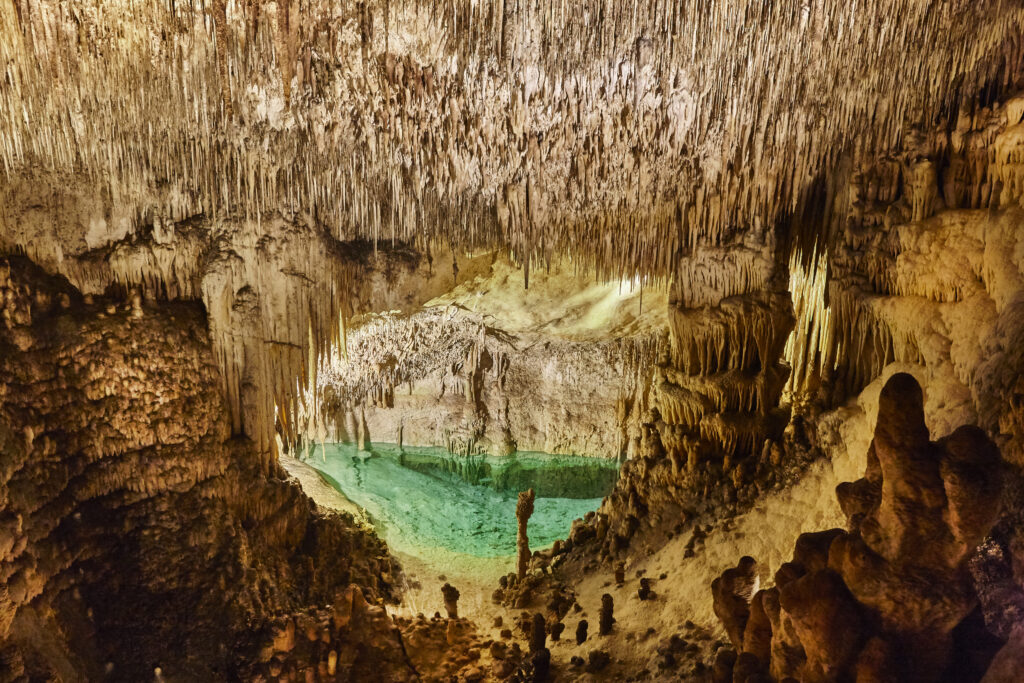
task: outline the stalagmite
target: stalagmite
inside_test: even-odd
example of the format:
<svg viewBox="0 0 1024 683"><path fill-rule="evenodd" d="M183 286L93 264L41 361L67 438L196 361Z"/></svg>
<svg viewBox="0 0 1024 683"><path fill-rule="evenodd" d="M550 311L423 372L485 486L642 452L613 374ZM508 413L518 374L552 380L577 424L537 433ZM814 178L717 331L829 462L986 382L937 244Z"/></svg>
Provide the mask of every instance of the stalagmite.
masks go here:
<svg viewBox="0 0 1024 683"><path fill-rule="evenodd" d="M580 620L577 625L575 636L576 644L579 645L587 640L588 630L588 622L585 620Z"/></svg>
<svg viewBox="0 0 1024 683"><path fill-rule="evenodd" d="M517 576L521 580L527 575L530 559L529 539L527 533L527 527L528 521L534 510L534 504L535 494L532 488L524 492L519 493L516 509L517 529Z"/></svg>
<svg viewBox="0 0 1024 683"><path fill-rule="evenodd" d="M441 587L446 611L449 619L458 619L458 602L460 595L458 589L446 583Z"/></svg>
<svg viewBox="0 0 1024 683"><path fill-rule="evenodd" d="M546 622L543 614L539 613L535 613L532 618L531 634L530 639L530 652L535 653L539 652L545 648L546 640Z"/></svg>
<svg viewBox="0 0 1024 683"><path fill-rule="evenodd" d="M606 593L602 595L600 612L599 617L599 634L603 636L608 635L611 633L615 620L613 614L613 599L611 595Z"/></svg>
<svg viewBox="0 0 1024 683"><path fill-rule="evenodd" d="M878 417L863 479L840 485L835 491L850 528L803 534L798 538L792 561L777 570L774 587L759 592L755 561L747 556L712 583L716 611L740 656L734 664L737 674L742 665L770 671L774 677L819 678L824 675L866 677L872 680L942 680L947 674L956 631L978 602L965 570L966 561L998 517L1002 481L997 448L981 430L965 425L937 442L929 442L921 387L911 375L897 372L885 383L878 400Z"/></svg>

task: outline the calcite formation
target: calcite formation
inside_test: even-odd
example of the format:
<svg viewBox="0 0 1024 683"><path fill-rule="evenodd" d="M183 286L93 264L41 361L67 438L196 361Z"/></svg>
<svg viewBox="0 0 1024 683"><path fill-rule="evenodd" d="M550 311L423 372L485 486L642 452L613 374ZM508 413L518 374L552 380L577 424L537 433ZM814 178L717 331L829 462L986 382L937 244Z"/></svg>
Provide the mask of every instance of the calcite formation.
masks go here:
<svg viewBox="0 0 1024 683"><path fill-rule="evenodd" d="M1019 46L1024 10L1009 0L958 1L935 8L913 0L862 8L836 1L714 4L691 0L678 6L652 1L629 5L593 0L578 8L563 3L367 1L343 9L330 2L266 1L144 5L7 1L0 10L0 57L7 66L0 108L0 167L5 178L2 243L99 290L113 282L185 295L203 292L237 430L272 443L275 404L286 414L298 391L291 383L336 336L336 315L348 297L343 273L312 277L319 288L287 273L311 274L338 243L407 241L426 251L449 245L506 247L528 273L570 253L609 276L728 291L757 280L759 268L727 255L746 233L760 234L787 216L808 217L822 200L813 182L852 150L870 157L897 148L908 125L929 124L944 113L973 105L1014 80L1023 56ZM289 230L310 230L298 268L268 271L271 281L290 281L287 289L268 288L258 262L279 248L264 238L282 224ZM236 318L251 309L276 312L253 336L234 334ZM112 253L150 237L157 243L151 256L121 260ZM922 163L913 176L914 187L929 188L937 169ZM935 206L935 192L927 188L912 205L921 217ZM261 392L247 412L239 388L249 383ZM692 254L706 264L697 275L686 264ZM214 266L211 282L199 283L206 266ZM1007 175L1003 196L1020 186Z"/></svg>
<svg viewBox="0 0 1024 683"><path fill-rule="evenodd" d="M377 441L415 446L437 446L458 454L505 456L520 450L616 458L626 453L625 432L633 417L625 404L648 379L651 351L662 344L661 332L614 340L576 341L543 335L507 333L486 317L455 306L432 307L411 316L388 314L365 316L348 334L346 347L325 363L318 375L319 386L308 392L297 418L308 444L326 441L358 442L368 433Z"/></svg>
<svg viewBox="0 0 1024 683"><path fill-rule="evenodd" d="M516 510L517 528L517 577L520 581L525 578L529 566L530 552L528 534L528 521L534 511L535 493L533 489L519 493Z"/></svg>
<svg viewBox="0 0 1024 683"><path fill-rule="evenodd" d="M350 585L335 595L330 609L323 608L279 618L272 626L270 639L262 647L259 660L246 674L249 680L258 681L294 680L361 681L387 683L419 680L414 664L404 647L402 634L398 626L381 606L368 603L358 585Z"/></svg>
<svg viewBox="0 0 1024 683"><path fill-rule="evenodd" d="M459 680L685 675L723 680L982 680L1013 680L1024 629L1024 157L1024 8L1018 0L678 0L357 0L211 0L184 2L0 0L0 680ZM458 613L456 592L430 589L450 618L390 615L403 578L382 542L350 518L318 509L278 464L278 449L306 454L329 439L352 441L369 458L375 442L440 446L467 456L537 450L621 459L621 476L600 509L573 523L564 543L531 553L525 531L534 496L521 500L516 568L487 607L526 609L535 647L527 657L510 629L496 641ZM848 401L855 396L875 425L863 478L836 491L848 527L804 534L773 578L745 546L791 545L773 525L722 550L720 531L779 491L863 454ZM682 563L722 575L704 601L724 628L699 648L630 625L675 621ZM554 631L583 602L602 636L600 650L586 650L588 614L575 615L576 649ZM634 570L666 547L680 552L661 579ZM463 613L485 602L460 578ZM891 376L876 402L867 391Z"/></svg>
<svg viewBox="0 0 1024 683"><path fill-rule="evenodd" d="M458 602L460 595L459 590L446 582L442 587L442 593L446 611L449 619L454 619L458 618Z"/></svg>
<svg viewBox="0 0 1024 683"><path fill-rule="evenodd" d="M792 561L777 569L773 586L756 592L759 578L753 558L744 558L736 569L727 570L712 586L716 610L739 656L734 665L781 680L791 677L806 681L844 680L950 680L955 654L968 643L956 643L957 629L979 604L968 568L968 559L989 532L999 514L1002 478L998 448L978 427L964 426L936 442L930 441L924 418L922 390L912 375L896 374L886 383L879 398L878 417L864 478L837 488L839 501L850 527L805 535L798 540ZM735 672L735 680L748 680Z"/></svg>
<svg viewBox="0 0 1024 683"><path fill-rule="evenodd" d="M0 679L150 680L156 666L168 677L205 681L242 675L261 658L262 637L282 615L331 602L339 585L356 584L354 590L375 604L396 598L399 573L381 542L347 518L318 511L296 485L264 470L259 451L251 442L233 439L215 361L200 309L185 303L140 307L101 297L86 299L65 281L47 275L23 258L0 259L0 462L0 520L0 646L4 663ZM368 666L371 661L349 648L352 658L345 666Z"/></svg>

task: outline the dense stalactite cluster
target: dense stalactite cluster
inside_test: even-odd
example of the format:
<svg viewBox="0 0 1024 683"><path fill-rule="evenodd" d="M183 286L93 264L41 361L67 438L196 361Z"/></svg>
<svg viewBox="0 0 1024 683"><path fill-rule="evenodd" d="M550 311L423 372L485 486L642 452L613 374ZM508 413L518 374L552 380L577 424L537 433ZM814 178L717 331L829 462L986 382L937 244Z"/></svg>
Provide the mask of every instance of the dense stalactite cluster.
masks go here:
<svg viewBox="0 0 1024 683"><path fill-rule="evenodd" d="M755 252L753 239L746 242L751 258L730 259L716 266L734 269L720 276L723 281L743 284L743 289L716 289L709 281L691 290L682 286L669 297L669 343L653 371L650 389L636 409L638 419L630 425L629 461L624 465L619 482L592 526L573 528L577 541L593 536L611 551L622 550L642 536L641 527L657 528L657 534L678 532L713 498L724 495L725 501L751 500L760 486L769 485L763 476L766 468L779 466L786 451L795 467L817 452L797 429L782 439L790 415L778 405L789 371L783 362L783 348L794 322L791 299L782 292L781 273L773 264L780 262L774 241L765 235ZM678 267L699 274L708 262L697 258ZM777 482L785 478L783 471L776 472ZM762 264L752 271L750 262Z"/></svg>
<svg viewBox="0 0 1024 683"><path fill-rule="evenodd" d="M200 213L256 217L269 212L305 213L328 225L335 238L420 238L425 227L463 243L503 233L525 263L582 240L599 245L593 256L612 272L672 271L679 251L697 243L719 243L736 226L771 222L797 205L809 180L852 143L870 152L884 151L898 142L904 123L930 122L948 102L1010 79L1022 55L1016 39L1024 16L1015 4L999 0L948 3L939 9L916 2L859 8L830 0L802 4L611 3L595 0L575 9L563 3L364 2L342 9L320 2L172 3L51 6L12 0L3 10L9 86L4 97L3 167L9 175L31 166L59 173L81 172L136 206L135 219L153 210L176 221ZM604 238L613 233L628 249ZM70 86L89 83L88 93Z"/></svg>
<svg viewBox="0 0 1024 683"><path fill-rule="evenodd" d="M101 288L113 282L206 299L236 430L269 444L275 406L287 424L297 393L289 381L336 338L337 316L344 313L349 279L341 272L313 278L325 288L290 280L292 292L274 293L259 285L252 257L278 222L314 228L313 242L408 240L428 251L442 241L465 247L486 244L508 247L527 272L565 252L609 277L672 280L688 292L749 290L765 271L761 265L714 265L733 258L733 244L814 207L813 181L852 151L866 158L898 148L907 125L925 125L962 108L970 115L992 95L1018 80L1024 10L1008 0L857 7L833 0L804 3L618 3L596 0L571 8L564 3L371 1L340 8L325 2L55 3L11 0L0 7L5 86L0 95L0 166L5 176L2 245ZM212 252L193 236L140 260L116 249L150 228L163 235L191 225L216 239ZM231 335L236 318L254 305L257 311L284 306L289 315L268 317L255 335ZM911 203L913 218L932 211L934 165L921 164L912 177L923 193ZM1001 144L997 176L1007 193L1014 192L1013 145ZM331 271L312 248L295 272ZM709 264L703 275L679 263L694 257ZM249 383L266 393L246 399L238 387ZM212 260L212 282L200 271Z"/></svg>
<svg viewBox="0 0 1024 683"><path fill-rule="evenodd" d="M88 297L105 293L111 285L128 296L151 302L167 299L201 300L206 309L210 336L219 367L233 433L252 436L264 456L264 466L272 469L275 429L290 441L299 434L295 420L301 389L313 385L322 358L343 345L346 319L373 306L405 308L451 286L452 276L431 271L426 259L401 245L378 250L365 243L337 244L310 225L297 225L279 219L235 224L215 230L205 219L175 224L156 220L130 239L91 253L90 259L68 260L55 267Z"/></svg>
<svg viewBox="0 0 1024 683"><path fill-rule="evenodd" d="M835 206L845 225L829 248L828 315L818 329L819 344L806 357L804 369L835 401L858 390L892 362L924 365L930 378L948 395L962 395L976 412L965 416L993 432L1011 436L1003 450L1012 461L1018 461L1022 431L1014 426L1019 414L1014 398L1020 391L1013 386L1024 364L1019 351L1024 332L1020 287L1023 282L1020 261L1020 197L1013 183L1003 180L1011 171L1021 123L1021 100L1015 99L973 115L962 113L954 129L913 135L898 156L851 169L844 201ZM912 168L923 163L931 164L926 189ZM915 193L929 196L927 213L915 211Z"/></svg>
<svg viewBox="0 0 1024 683"><path fill-rule="evenodd" d="M452 305L427 309L414 315L382 314L361 317L348 334L346 346L325 360L318 376L318 386L306 392L296 420L308 446L318 441L362 442L368 432L374 440L416 446L440 446L457 453L504 455L519 450L616 457L625 452L624 435L628 424L637 419L632 406L647 384L652 360L664 343L659 332L612 340L581 342L548 335L504 331L496 320Z"/></svg>

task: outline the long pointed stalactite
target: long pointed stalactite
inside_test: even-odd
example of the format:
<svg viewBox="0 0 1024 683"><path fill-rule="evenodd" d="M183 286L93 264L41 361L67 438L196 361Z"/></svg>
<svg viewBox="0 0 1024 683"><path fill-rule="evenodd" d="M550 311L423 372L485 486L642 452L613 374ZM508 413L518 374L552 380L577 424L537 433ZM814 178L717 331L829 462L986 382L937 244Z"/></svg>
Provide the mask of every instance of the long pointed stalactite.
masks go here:
<svg viewBox="0 0 1024 683"><path fill-rule="evenodd" d="M606 276L667 280L690 277L677 263L695 250L728 246L738 231L763 228L797 211L811 179L846 154L869 157L896 147L909 124L930 124L945 113L974 108L1020 73L1023 9L1008 0L938 3L902 1L894 8L824 0L792 5L758 2L617 3L595 0L571 7L565 2L362 2L343 7L321 2L179 2L45 3L5 0L0 6L5 87L0 92L0 168L7 179L4 244L56 265L160 220L171 225L199 217L211 234L253 230L255 240L275 215L310 224L329 238L504 245L529 270L580 244L592 244L581 261ZM98 203L84 245L55 250L25 225L24 204L42 188ZM334 326L323 302L314 305L314 343L327 343ZM219 342L227 376L242 376L240 347ZM278 408L287 412L295 396L289 383L269 377ZM271 401L263 399L250 432L268 439ZM188 290L187 274L162 271L165 288ZM156 274L146 267L124 275L129 285L143 284ZM304 324L298 342L265 335L264 342L306 345ZM881 20L860 22L864 12Z"/></svg>

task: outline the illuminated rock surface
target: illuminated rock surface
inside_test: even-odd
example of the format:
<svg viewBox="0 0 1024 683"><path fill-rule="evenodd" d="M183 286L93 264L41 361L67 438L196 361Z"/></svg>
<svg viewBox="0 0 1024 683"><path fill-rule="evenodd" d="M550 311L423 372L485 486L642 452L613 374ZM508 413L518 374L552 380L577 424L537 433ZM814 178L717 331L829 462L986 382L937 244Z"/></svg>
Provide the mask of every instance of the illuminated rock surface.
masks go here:
<svg viewBox="0 0 1024 683"><path fill-rule="evenodd" d="M1016 0L680 0L533 0L199 0L187 2L0 0L0 680L441 680L848 680L1016 681L1024 621L1024 7ZM381 457L336 470L346 500L313 470L332 442L403 445L407 467ZM512 571L517 494L537 491L521 573ZM537 479L528 452L556 453L554 473ZM435 471L436 449L453 453L451 468L483 488ZM459 591L458 618L444 618L446 584ZM544 491L588 495L546 508ZM602 602L614 605L612 628L600 628ZM360 495L390 547L365 522Z"/></svg>

